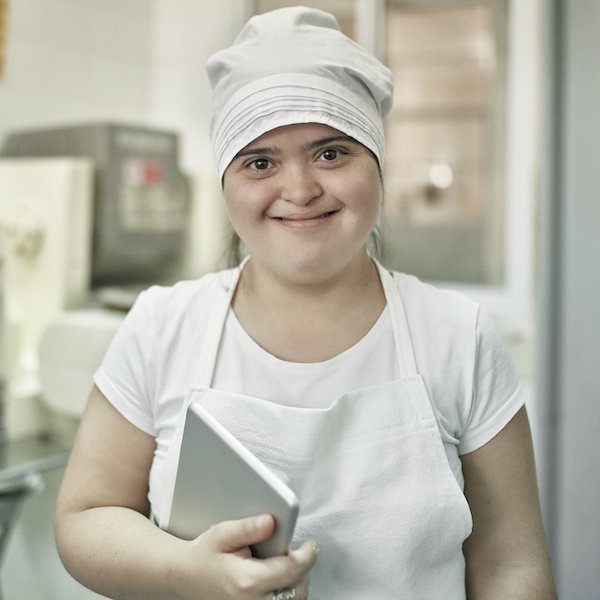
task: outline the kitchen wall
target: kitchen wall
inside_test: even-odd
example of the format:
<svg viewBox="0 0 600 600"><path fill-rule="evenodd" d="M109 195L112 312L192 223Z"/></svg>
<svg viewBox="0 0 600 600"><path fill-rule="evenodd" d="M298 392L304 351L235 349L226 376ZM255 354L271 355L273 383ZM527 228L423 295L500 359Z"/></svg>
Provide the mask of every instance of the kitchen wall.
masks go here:
<svg viewBox="0 0 600 600"><path fill-rule="evenodd" d="M182 132L182 163L187 170L194 171L213 168L208 139L209 114L211 94L205 70L205 63L210 54L227 45L232 41L244 22L248 3L243 0L221 0L217 2L208 2L204 0L154 0L152 21L150 29L151 48L148 117L155 124L175 129Z"/></svg>
<svg viewBox="0 0 600 600"><path fill-rule="evenodd" d="M240 0L222 0L218 3L194 0L105 0L101 2L62 0L13 0L8 2L6 61L4 73L0 80L0 139L11 129L96 120L119 120L137 123L149 123L182 131L182 163L189 170L195 170L211 159L207 143L208 115L210 96L204 65L209 54L229 43L243 22L247 3Z"/></svg>
<svg viewBox="0 0 600 600"><path fill-rule="evenodd" d="M208 137L211 93L205 69L206 60L214 52L230 43L237 34L248 17L251 3L246 0L221 0L217 2L202 0L154 0L154 11L150 34L152 45L148 116L149 123L180 132L181 165L189 175L194 197L191 232L186 241L185 259L182 268L182 277L193 277L221 266L229 231L221 197L221 190L214 166Z"/></svg>
<svg viewBox="0 0 600 600"><path fill-rule="evenodd" d="M139 121L148 114L151 68L151 39L149 33L152 20L152 3L147 0L105 0L101 2L61 0L11 0L8 4L5 72L0 79L0 137L12 129L59 123L114 119Z"/></svg>

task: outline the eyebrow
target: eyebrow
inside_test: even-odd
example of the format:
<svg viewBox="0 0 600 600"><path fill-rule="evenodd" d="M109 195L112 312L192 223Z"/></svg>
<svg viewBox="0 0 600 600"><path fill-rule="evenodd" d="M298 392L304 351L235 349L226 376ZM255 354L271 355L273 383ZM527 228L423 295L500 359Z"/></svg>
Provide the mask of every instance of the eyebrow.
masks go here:
<svg viewBox="0 0 600 600"><path fill-rule="evenodd" d="M303 147L304 150L312 150L334 142L344 141L359 144L354 138L346 135L337 135L318 139L307 143ZM277 155L281 154L281 150L279 148L271 146L265 146L261 147L248 147L239 151L233 159L236 159L240 157L252 155Z"/></svg>
<svg viewBox="0 0 600 600"><path fill-rule="evenodd" d="M234 158L238 158L243 156L254 155L277 155L281 153L279 149L275 147L266 146L264 147L250 147L243 149L238 152Z"/></svg>
<svg viewBox="0 0 600 600"><path fill-rule="evenodd" d="M335 136L330 136L323 138L318 139L308 143L304 147L305 150L311 150L335 142L343 141L352 143L356 144L360 143L353 138L347 135L337 135Z"/></svg>

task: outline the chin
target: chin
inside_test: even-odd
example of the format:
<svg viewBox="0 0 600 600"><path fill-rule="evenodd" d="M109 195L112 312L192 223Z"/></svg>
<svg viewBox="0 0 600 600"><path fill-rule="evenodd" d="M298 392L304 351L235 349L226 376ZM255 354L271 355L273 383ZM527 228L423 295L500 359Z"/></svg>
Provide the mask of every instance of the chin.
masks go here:
<svg viewBox="0 0 600 600"><path fill-rule="evenodd" d="M276 270L279 276L299 285L317 285L329 281L333 279L344 271L350 261L346 260L329 258L322 253L319 254L287 257L289 259L280 262Z"/></svg>

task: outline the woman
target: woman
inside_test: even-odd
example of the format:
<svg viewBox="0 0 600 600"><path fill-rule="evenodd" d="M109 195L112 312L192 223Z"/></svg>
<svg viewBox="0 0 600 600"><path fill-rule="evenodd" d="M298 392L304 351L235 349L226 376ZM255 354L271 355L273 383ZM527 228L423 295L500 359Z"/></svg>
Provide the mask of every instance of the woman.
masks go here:
<svg viewBox="0 0 600 600"><path fill-rule="evenodd" d="M63 484L57 512L57 541L65 566L86 585L112 598L254 599L308 598L323 599L554 598L539 512L530 436L521 390L503 344L478 306L460 295L437 290L409 276L387 271L367 252L382 202L383 118L391 106L392 86L390 71L339 32L334 18L324 12L296 7L252 18L232 47L213 55L207 67L215 95L211 139L230 220L250 256L237 268L141 295L100 366ZM176 464L174 426L188 402L200 403L294 488L302 506L294 546L287 556L260 560L251 557L249 546L268 538L275 524L269 515L218 524L192 542L174 539L146 517L160 514L170 493L163 474Z"/></svg>

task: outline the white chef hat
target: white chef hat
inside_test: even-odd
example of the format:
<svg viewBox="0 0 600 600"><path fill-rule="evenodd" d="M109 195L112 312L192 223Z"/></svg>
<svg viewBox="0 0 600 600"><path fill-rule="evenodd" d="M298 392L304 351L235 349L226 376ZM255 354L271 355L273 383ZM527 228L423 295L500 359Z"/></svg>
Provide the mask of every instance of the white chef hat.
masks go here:
<svg viewBox="0 0 600 600"><path fill-rule="evenodd" d="M352 137L371 150L382 166L384 153L383 118L391 109L393 86L391 72L368 52L341 33L335 17L323 11L301 7L294 7L277 10L251 18L231 46L212 55L207 62L207 70L213 90L213 109L210 130L213 151L220 178L237 153L260 135L280 126L313 122L328 125Z"/></svg>

